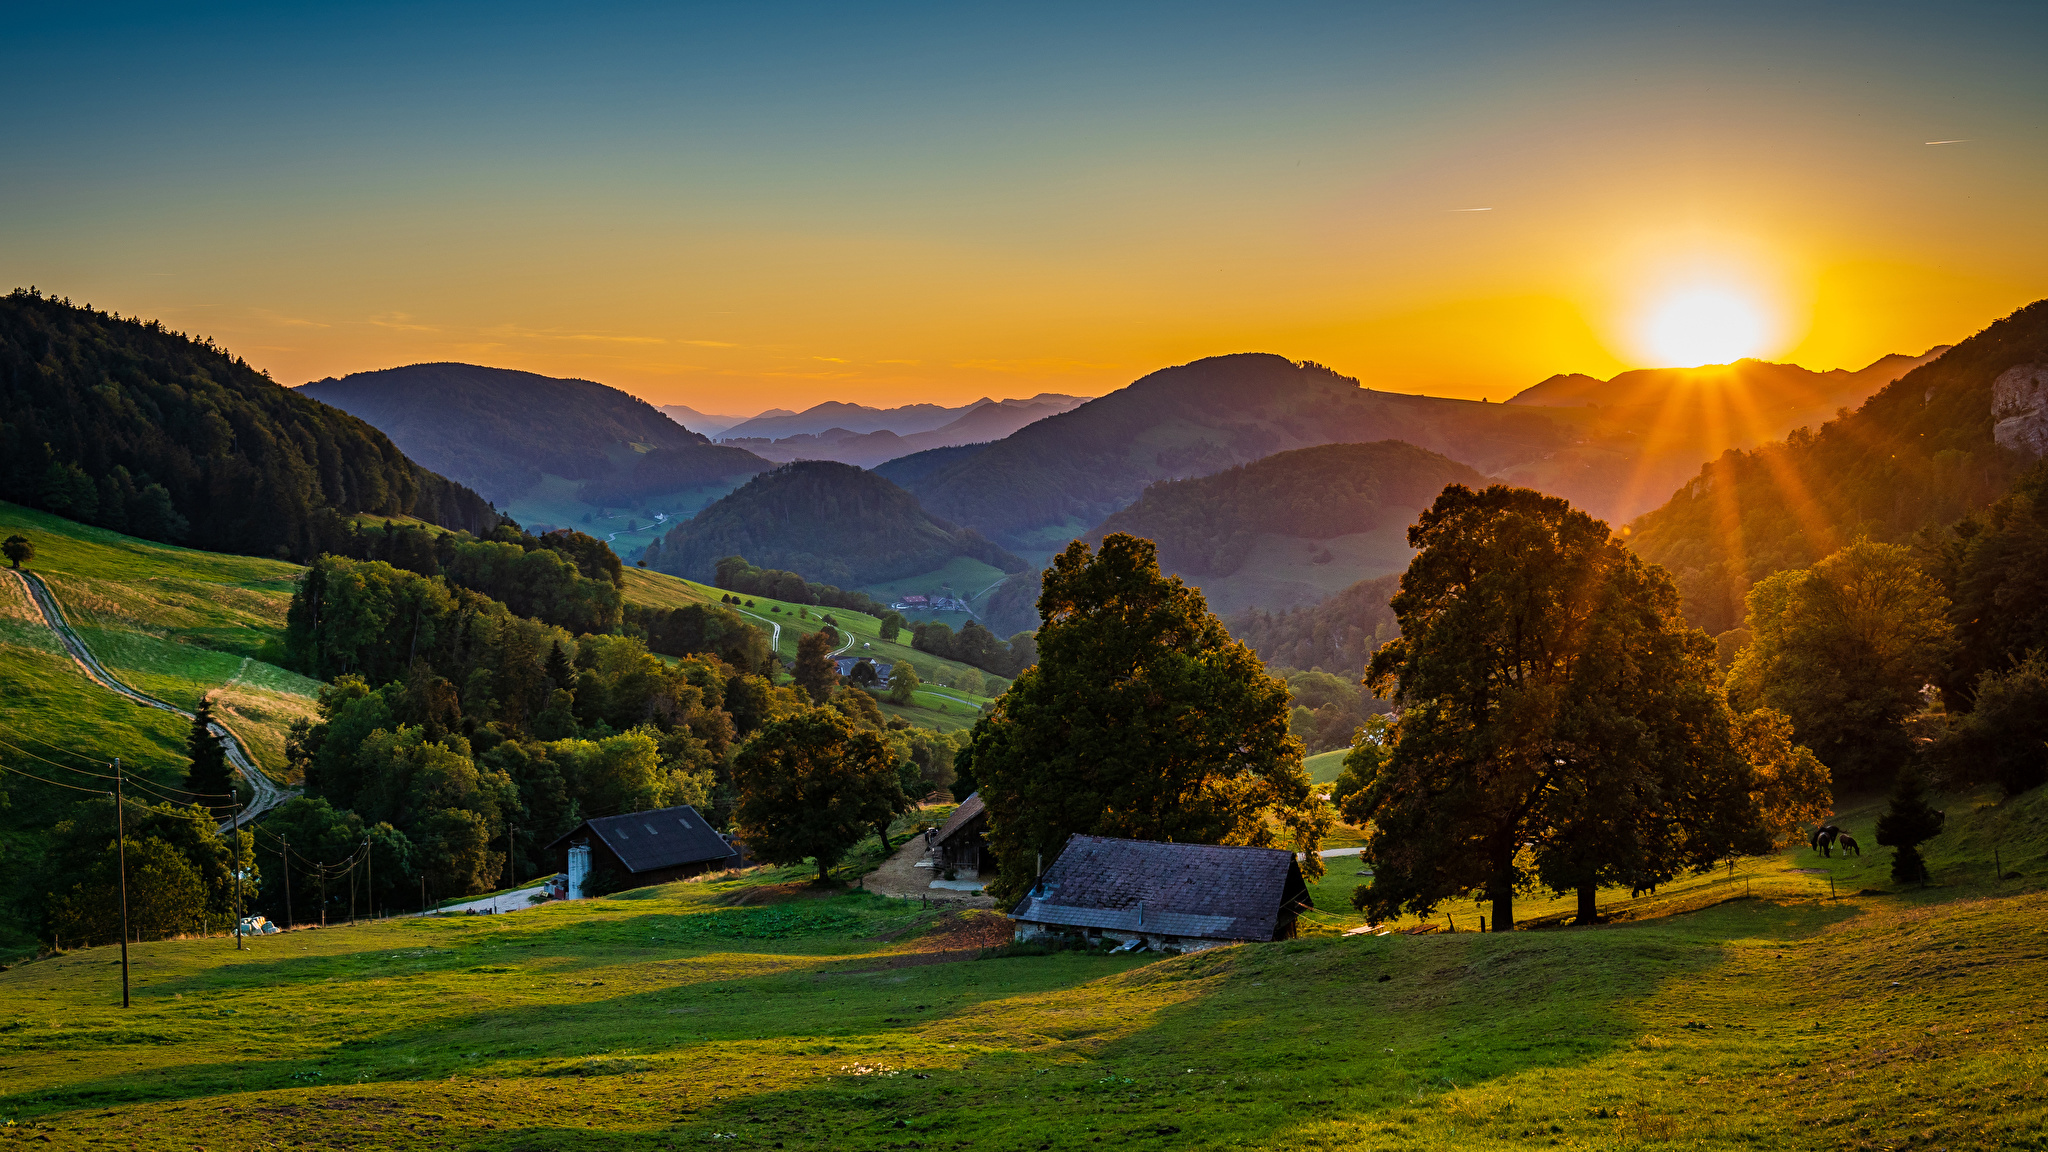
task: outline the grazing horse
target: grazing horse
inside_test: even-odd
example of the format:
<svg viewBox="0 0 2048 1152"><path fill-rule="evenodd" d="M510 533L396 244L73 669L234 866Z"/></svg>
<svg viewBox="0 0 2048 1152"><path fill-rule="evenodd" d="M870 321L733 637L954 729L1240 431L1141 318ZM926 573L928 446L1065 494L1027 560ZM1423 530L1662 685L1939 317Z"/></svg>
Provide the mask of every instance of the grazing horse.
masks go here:
<svg viewBox="0 0 2048 1152"><path fill-rule="evenodd" d="M1847 854L1853 854L1860 857L1860 847L1857 841L1845 831L1836 835L1835 843Z"/></svg>
<svg viewBox="0 0 2048 1152"><path fill-rule="evenodd" d="M1810 844L1812 848L1827 857L1832 857L1832 846L1838 838L1842 836L1842 831L1834 825L1824 825L1810 834Z"/></svg>
<svg viewBox="0 0 2048 1152"><path fill-rule="evenodd" d="M1657 892L1658 882L1653 878L1637 877L1632 879L1631 899L1636 898L1646 892L1653 895Z"/></svg>

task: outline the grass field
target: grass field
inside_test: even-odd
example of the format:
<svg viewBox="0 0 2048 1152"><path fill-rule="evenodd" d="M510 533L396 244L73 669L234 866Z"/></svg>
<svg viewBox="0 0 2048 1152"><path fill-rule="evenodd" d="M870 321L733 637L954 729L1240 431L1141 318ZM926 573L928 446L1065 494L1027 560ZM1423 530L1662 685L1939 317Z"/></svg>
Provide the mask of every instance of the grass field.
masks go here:
<svg viewBox="0 0 2048 1152"><path fill-rule="evenodd" d="M1350 749L1338 749L1305 757L1303 764L1312 784L1323 785L1330 784L1341 774L1345 757L1349 754Z"/></svg>
<svg viewBox="0 0 2048 1152"><path fill-rule="evenodd" d="M0 535L20 532L36 543L37 557L28 565L46 581L76 631L110 672L144 692L190 710L207 691L219 692L220 716L246 739L259 763L274 776L284 774L283 741L292 719L311 714L318 684L259 658L274 653L300 567L288 563L179 548L87 526L16 505L0 503ZM64 658L52 663L29 659L29 651L56 651L26 603L9 610L0 639L0 676L51 687L48 698L9 699L1 726L64 735L64 744L102 761L131 738L130 726L154 732L164 714L126 704L88 712L104 719L79 724L75 703L58 702L74 678L82 691L97 692Z"/></svg>
<svg viewBox="0 0 2048 1152"><path fill-rule="evenodd" d="M888 664L909 659L924 680L951 680L966 672L969 666L917 651L906 644L880 640L880 622L870 615L837 608L827 609L750 595L754 607L737 609L765 630L781 624L780 657L794 661L800 638L824 627L823 616L832 615L842 638L852 637L857 645L852 651ZM915 708L884 704L884 710L911 723L944 731L969 725L990 697L948 688L919 692L914 695ZM725 593L718 588L662 573L629 567L624 590L626 601L653 607L677 608L693 603L717 604Z"/></svg>
<svg viewBox="0 0 2048 1152"><path fill-rule="evenodd" d="M0 972L0 1112L10 1137L61 1147L623 1149L714 1147L887 1149L1188 1148L2042 1148L2044 1140L2048 955L2042 796L2003 806L1950 797L1950 831L1928 847L1939 884L1894 893L1872 854L1855 893L1831 902L1812 882L1810 852L1755 861L1749 893L1704 893L1653 916L1593 929L1375 937L1321 935L1166 959L1073 954L965 960L1003 929L984 914L943 914L853 891L813 898L791 870L669 886L505 916L406 920L261 938L240 954L220 939L136 947L137 1007L121 1011L111 948L77 952ZM1995 880L1978 850L1996 842L2019 879Z"/></svg>

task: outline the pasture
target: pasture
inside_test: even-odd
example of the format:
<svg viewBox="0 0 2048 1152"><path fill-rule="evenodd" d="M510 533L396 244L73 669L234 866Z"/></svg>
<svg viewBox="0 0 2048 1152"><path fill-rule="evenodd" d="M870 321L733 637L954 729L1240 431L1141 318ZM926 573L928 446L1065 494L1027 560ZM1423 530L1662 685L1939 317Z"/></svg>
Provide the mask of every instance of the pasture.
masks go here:
<svg viewBox="0 0 2048 1152"><path fill-rule="evenodd" d="M939 913L855 891L817 894L791 869L673 885L505 916L400 920L261 938L239 954L222 938L136 947L137 1007L121 1011L113 948L75 952L0 972L3 1130L60 1147L353 1148L1214 1148L2044 1148L2048 946L2040 797L2004 805L1950 797L1950 830L1930 846L1939 884L1895 893L1867 855L1866 888L1833 900L1796 880L1815 858L1803 848L1754 864L1779 880L1676 902L1641 918L1591 929L1353 937L1326 934L1163 959L1070 953L968 960L1002 931L986 914ZM1993 879L1976 851L1994 843L2018 879Z"/></svg>

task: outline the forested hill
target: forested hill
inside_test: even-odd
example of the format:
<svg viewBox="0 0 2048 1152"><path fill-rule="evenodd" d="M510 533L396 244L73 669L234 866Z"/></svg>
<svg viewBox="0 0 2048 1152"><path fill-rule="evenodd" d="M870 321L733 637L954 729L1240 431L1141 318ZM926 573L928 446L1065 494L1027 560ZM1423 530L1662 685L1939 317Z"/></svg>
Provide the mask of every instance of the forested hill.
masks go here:
<svg viewBox="0 0 2048 1152"><path fill-rule="evenodd" d="M1262 535L1280 535L1318 541L1410 523L1449 484L1483 485L1486 479L1467 465L1404 442L1390 440L1364 444L1329 444L1284 452L1208 476L1153 484L1134 504L1112 515L1086 537L1092 545L1118 531L1155 540L1162 570L1187 576L1230 576L1246 563Z"/></svg>
<svg viewBox="0 0 2048 1152"><path fill-rule="evenodd" d="M588 483L585 499L594 504L626 504L644 495L718 483L762 471L771 465L743 449L716 445L629 393L590 381L552 378L526 372L453 363L431 363L328 378L301 386L299 392L358 416L384 431L408 454L437 471L471 485L496 502L506 504L534 488L546 473Z"/></svg>
<svg viewBox="0 0 2048 1152"><path fill-rule="evenodd" d="M977 535L928 514L910 493L872 472L828 460L792 463L758 476L669 533L645 558L649 567L707 582L714 578L717 559L740 554L762 567L797 572L806 579L850 587L930 572L963 555L1012 572L1024 569L1025 562Z"/></svg>
<svg viewBox="0 0 2048 1152"><path fill-rule="evenodd" d="M1324 443L1401 439L1489 472L1542 457L1570 443L1570 432L1540 410L1372 391L1326 368L1269 354L1242 354L1210 358L1152 373L1117 392L1037 422L976 452L961 453L928 470L919 455L888 463L876 470L905 484L933 511L1011 545L1049 544L1084 531L1138 497L1147 485L1160 480L1204 475L1284 451Z"/></svg>
<svg viewBox="0 0 2048 1152"><path fill-rule="evenodd" d="M283 388L218 346L145 322L18 290L0 300L0 497L122 532L217 551L310 558L336 520L325 512L407 516L487 535L501 519L478 494L412 462L388 437L364 421Z"/></svg>
<svg viewBox="0 0 2048 1152"><path fill-rule="evenodd" d="M1744 616L1743 598L1752 584L1773 572L1812 564L1860 536L1898 542L1931 525L1944 525L2004 494L2017 474L2048 446L2048 300L2023 308L1885 387L1849 416L1750 451L1729 453L1707 466L1664 505L1633 522L1630 542L1638 553L1671 569L1683 594L1688 618L1714 634L1736 627Z"/></svg>

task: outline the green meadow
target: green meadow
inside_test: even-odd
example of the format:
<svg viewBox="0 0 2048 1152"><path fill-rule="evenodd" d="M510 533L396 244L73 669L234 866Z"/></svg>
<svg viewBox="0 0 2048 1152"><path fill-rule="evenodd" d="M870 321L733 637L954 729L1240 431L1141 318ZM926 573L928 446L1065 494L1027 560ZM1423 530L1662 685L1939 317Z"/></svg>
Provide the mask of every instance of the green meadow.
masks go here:
<svg viewBox="0 0 2048 1152"><path fill-rule="evenodd" d="M1316 929L1299 939L1164 958L1068 953L975 957L1005 932L994 913L942 912L853 890L816 891L795 868L683 883L501 916L397 920L258 938L242 953L220 938L134 947L135 1007L122 1011L113 948L73 952L0 972L0 1131L60 1147L615 1149L752 1148L1763 1148L2048 1148L2044 980L2048 980L2047 805L2038 795L2008 804L1949 797L1950 830L1930 845L1937 884L1895 892L1873 852L1837 900L1805 868L1833 865L1802 849L1737 867L1749 877L1600 928L1347 937ZM2011 879L1991 876L1989 848L1998 847Z"/></svg>
<svg viewBox="0 0 2048 1152"><path fill-rule="evenodd" d="M880 640L880 621L871 615L838 608L823 608L757 596L745 596L754 606L736 608L749 620L771 630L781 624L779 656L794 661L800 638L825 627L824 616L831 616L841 637L854 640L854 648L846 650L885 663L910 660L928 686L913 695L913 707L883 703L883 711L921 726L947 731L970 726L990 696L944 687L932 681L951 681L965 673L970 666L916 650L905 643ZM693 603L717 604L726 592L713 586L645 569L627 568L624 595L628 602L654 607L677 608Z"/></svg>

